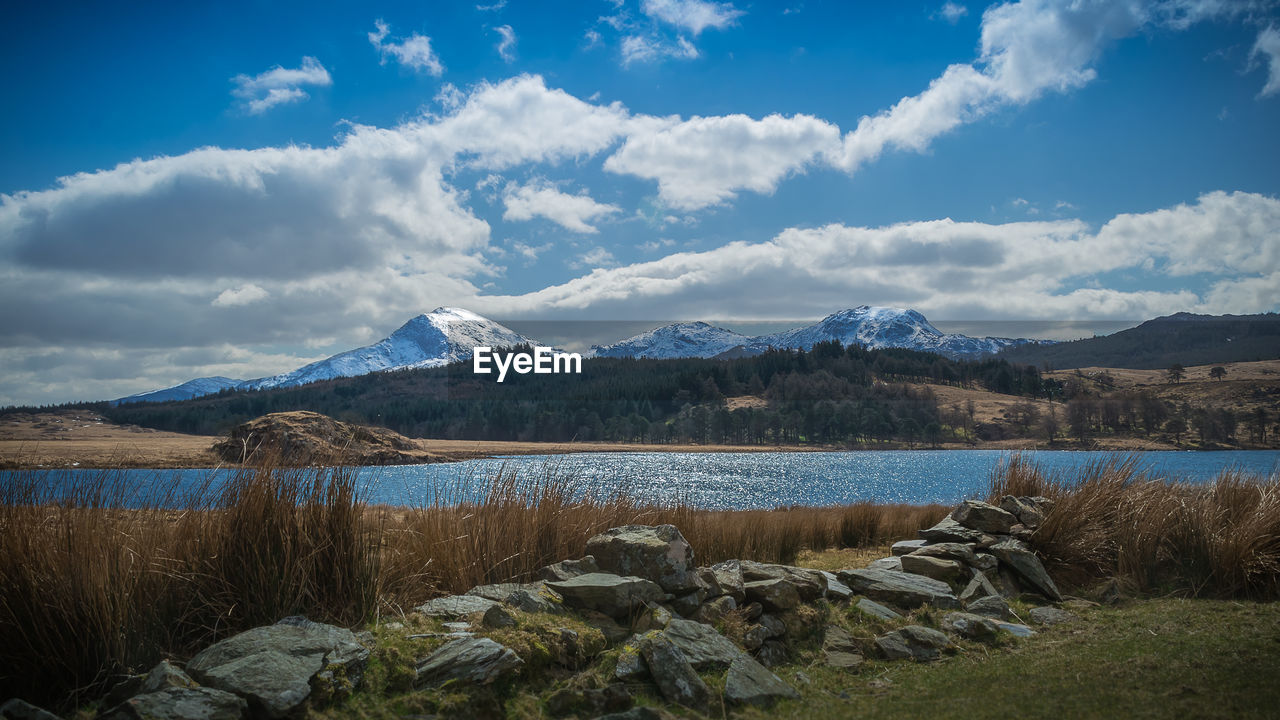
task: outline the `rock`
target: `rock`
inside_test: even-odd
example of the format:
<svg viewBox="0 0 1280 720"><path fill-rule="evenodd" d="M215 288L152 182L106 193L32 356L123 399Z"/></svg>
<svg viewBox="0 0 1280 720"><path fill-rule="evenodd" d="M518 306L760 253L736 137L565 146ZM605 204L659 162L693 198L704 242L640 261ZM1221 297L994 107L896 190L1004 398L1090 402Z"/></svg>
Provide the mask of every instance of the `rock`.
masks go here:
<svg viewBox="0 0 1280 720"><path fill-rule="evenodd" d="M548 596L549 591L542 591L536 592L523 588L514 591L502 600L505 604L515 609L528 613L537 613L560 614L562 610L561 604Z"/></svg>
<svg viewBox="0 0 1280 720"><path fill-rule="evenodd" d="M974 545L966 543L945 542L928 545L906 555L913 557L930 557L955 561L962 564L971 566L975 564L976 560L974 549Z"/></svg>
<svg viewBox="0 0 1280 720"><path fill-rule="evenodd" d="M614 713L626 710L631 707L633 700L627 689L619 685L609 685L599 689L582 689L564 688L553 693L547 700L548 709L552 715L558 716L579 713L594 717L602 713Z"/></svg>
<svg viewBox="0 0 1280 720"><path fill-rule="evenodd" d="M600 568L594 557L588 555L578 560L564 560L542 568L537 571L537 577L544 581L564 581L581 575L600 572Z"/></svg>
<svg viewBox="0 0 1280 720"><path fill-rule="evenodd" d="M902 562L900 556L877 559L868 564L867 568L872 569L892 571L898 572L902 571Z"/></svg>
<svg viewBox="0 0 1280 720"><path fill-rule="evenodd" d="M1008 565L999 565L997 572L995 585L1001 596L1007 599L1013 599L1018 597L1021 593L1021 585L1015 572Z"/></svg>
<svg viewBox="0 0 1280 720"><path fill-rule="evenodd" d="M829 666L848 669L856 668L864 662L858 645L847 631L837 626L829 626L824 630L823 647L826 662Z"/></svg>
<svg viewBox="0 0 1280 720"><path fill-rule="evenodd" d="M801 597L795 586L785 578L777 578L744 583L744 587L748 600L759 602L767 608L775 610L785 610L797 607L801 602Z"/></svg>
<svg viewBox="0 0 1280 720"><path fill-rule="evenodd" d="M823 598L827 590L826 579L820 571L790 566L744 561L739 561L744 580L746 583L774 580L781 580L793 586L802 600L811 602Z"/></svg>
<svg viewBox="0 0 1280 720"><path fill-rule="evenodd" d="M801 696L795 689L788 685L758 662L750 657L744 656L735 660L731 665L726 677L724 695L729 702L738 705L753 705L759 707L769 707L778 699L797 699Z"/></svg>
<svg viewBox="0 0 1280 720"><path fill-rule="evenodd" d="M709 626L693 621L674 617L662 634L679 649L690 664L698 670L713 669L722 669L730 665L732 661L744 653L729 640Z"/></svg>
<svg viewBox="0 0 1280 720"><path fill-rule="evenodd" d="M1031 609L1028 613L1032 621L1038 625L1048 626L1073 622L1078 619L1076 615L1068 611L1052 607L1036 607Z"/></svg>
<svg viewBox="0 0 1280 720"><path fill-rule="evenodd" d="M731 596L741 605L745 600L744 582L741 566L737 560L728 560L704 569L710 571L712 577L711 586L718 588L717 593ZM705 575L699 575L706 581Z"/></svg>
<svg viewBox="0 0 1280 720"><path fill-rule="evenodd" d="M648 602L636 617L632 624L632 631L636 633L643 633L649 630L661 630L666 628L673 618L672 613L658 603Z"/></svg>
<svg viewBox="0 0 1280 720"><path fill-rule="evenodd" d="M856 608L866 614L879 619L886 620L900 619L902 616L898 613L868 598L861 598L855 605Z"/></svg>
<svg viewBox="0 0 1280 720"><path fill-rule="evenodd" d="M764 612L763 606L758 602L751 602L745 605L744 610L745 616L748 621L753 621L759 618Z"/></svg>
<svg viewBox="0 0 1280 720"><path fill-rule="evenodd" d="M648 676L648 668L639 650L639 644L640 636L633 636L624 644L618 657L613 677L617 680L627 682L640 680Z"/></svg>
<svg viewBox="0 0 1280 720"><path fill-rule="evenodd" d="M1018 517L994 505L980 501L970 500L965 500L952 511L950 518L966 528L992 534L1007 534L1012 526L1018 522Z"/></svg>
<svg viewBox="0 0 1280 720"><path fill-rule="evenodd" d="M1100 607L1100 604L1086 599L1068 596L1061 602L1061 606L1066 609L1077 610L1085 610Z"/></svg>
<svg viewBox="0 0 1280 720"><path fill-rule="evenodd" d="M927 546L928 541L921 539L913 539L911 540L904 540L893 543L891 547L891 553L894 557L908 554Z"/></svg>
<svg viewBox="0 0 1280 720"><path fill-rule="evenodd" d="M914 659L920 661L934 660L940 657L940 651L951 646L950 640L942 632L919 625L909 625L876 638L874 642L877 648L886 659Z"/></svg>
<svg viewBox="0 0 1280 720"><path fill-rule="evenodd" d="M988 573L996 571L998 564L998 560L995 556L985 552L974 552L974 561L970 564L974 569Z"/></svg>
<svg viewBox="0 0 1280 720"><path fill-rule="evenodd" d="M634 576L655 582L665 591L678 594L698 588L692 548L674 525L649 526L629 525L608 530L589 539L587 543L587 552L592 555L601 570L624 576Z"/></svg>
<svg viewBox="0 0 1280 720"><path fill-rule="evenodd" d="M504 628L515 627L517 623L515 618L506 608L501 605L494 605L487 610L483 617L482 622L486 627L495 629Z"/></svg>
<svg viewBox="0 0 1280 720"><path fill-rule="evenodd" d="M999 621L996 621L996 624L1000 630L1008 632L1017 637L1024 638L1034 635L1035 631L1025 625Z"/></svg>
<svg viewBox="0 0 1280 720"><path fill-rule="evenodd" d="M545 586L540 582L534 585L527 585L519 583L499 583L476 586L466 592L465 595L485 598L497 602L503 602L512 592L522 589L536 589Z"/></svg>
<svg viewBox="0 0 1280 720"><path fill-rule="evenodd" d="M937 557L914 555L905 555L900 558L903 572L920 575L944 582L951 582L959 579L963 573L962 565L957 561Z"/></svg>
<svg viewBox="0 0 1280 720"><path fill-rule="evenodd" d="M499 605L498 601L475 595L456 595L433 599L413 609L429 617L456 619L487 612L490 608Z"/></svg>
<svg viewBox="0 0 1280 720"><path fill-rule="evenodd" d="M766 640L770 639L770 634L768 630L759 624L750 626L744 633L742 645L749 651L756 651Z"/></svg>
<svg viewBox="0 0 1280 720"><path fill-rule="evenodd" d="M26 702L18 698L12 698L0 705L0 718L7 720L60 720L56 715L39 707Z"/></svg>
<svg viewBox="0 0 1280 720"><path fill-rule="evenodd" d="M464 621L459 621L455 622L442 622L442 628L448 632L454 634L468 634L472 627L471 623Z"/></svg>
<svg viewBox="0 0 1280 720"><path fill-rule="evenodd" d="M775 616L770 614L762 614L757 620L759 624L767 629L771 638L775 637L779 637L787 633L787 628L784 622Z"/></svg>
<svg viewBox="0 0 1280 720"><path fill-rule="evenodd" d="M200 652L187 663L186 672L200 684L233 693L245 699L254 714L274 718L285 717L301 710L311 694L313 683L323 683L330 692L347 691L359 685L370 652L349 630L292 616L273 625L254 628L221 641Z"/></svg>
<svg viewBox="0 0 1280 720"><path fill-rule="evenodd" d="M1001 498L1000 507L1015 516L1019 523L1032 530L1036 529L1043 522L1047 509L1042 509L1036 498L1024 497L1005 496ZM1047 501L1046 497L1037 499ZM1050 508L1053 501L1048 501Z"/></svg>
<svg viewBox="0 0 1280 720"><path fill-rule="evenodd" d="M827 588L826 597L830 599L834 599L842 601L847 601L851 600L853 593L849 587L840 582L834 573L826 571L819 571L826 581Z"/></svg>
<svg viewBox="0 0 1280 720"><path fill-rule="evenodd" d="M694 612L692 619L705 624L713 625L721 620L727 613L736 609L737 604L733 597L728 595L724 595L705 602Z"/></svg>
<svg viewBox="0 0 1280 720"><path fill-rule="evenodd" d="M1014 570L1021 580L1025 580L1033 589L1053 601L1060 601L1062 597L1056 586L1035 554L1022 542L1011 539L995 544L991 549L1001 562Z"/></svg>
<svg viewBox="0 0 1280 720"><path fill-rule="evenodd" d="M972 613L1000 620L1013 620L1014 616L1007 602L1001 596L995 595L977 599L967 604L966 611Z"/></svg>
<svg viewBox="0 0 1280 720"><path fill-rule="evenodd" d="M999 629L995 622L987 617L971 613L961 612L951 612L944 616L942 622L943 629L969 639L987 642L995 639Z"/></svg>
<svg viewBox="0 0 1280 720"><path fill-rule="evenodd" d="M136 695L100 716L104 720L238 720L246 716L248 705L245 699L229 692L209 687L186 687L170 686L157 691ZM26 717L35 720L37 716L13 716L0 712L0 717L11 718Z"/></svg>
<svg viewBox="0 0 1280 720"><path fill-rule="evenodd" d="M156 665L145 677L136 694L153 693L172 687L191 688L196 686L195 682L184 672L165 659Z"/></svg>
<svg viewBox="0 0 1280 720"><path fill-rule="evenodd" d="M930 542L945 542L974 543L981 547L986 547L996 542L992 536L984 532L966 527L948 516L931 528L919 531L920 537Z"/></svg>
<svg viewBox="0 0 1280 720"><path fill-rule="evenodd" d="M451 680L468 685L488 685L518 670L524 664L514 651L488 638L470 638L453 640L442 646L429 655L416 662L414 688L437 687Z"/></svg>
<svg viewBox="0 0 1280 720"><path fill-rule="evenodd" d="M778 640L768 640L755 653L756 659L767 667L774 667L785 664L788 659L788 652L785 644Z"/></svg>
<svg viewBox="0 0 1280 720"><path fill-rule="evenodd" d="M966 586L959 596L960 601L967 604L972 601L983 597L996 596L999 594L997 590L982 571L975 569L971 580Z"/></svg>
<svg viewBox="0 0 1280 720"><path fill-rule="evenodd" d="M649 668L650 675L665 699L703 713L709 711L710 699L710 690L696 673L683 652L670 640L661 633L652 631L642 636L639 644L641 654Z"/></svg>
<svg viewBox="0 0 1280 720"><path fill-rule="evenodd" d="M837 574L840 580L855 591L876 600L890 603L902 608L910 609L927 604L943 609L959 608L960 604L946 583L922 576L908 573L869 569L841 571Z"/></svg>
<svg viewBox="0 0 1280 720"><path fill-rule="evenodd" d="M701 605L706 596L706 591L701 588L676 597L671 602L671 608L677 613L683 617L691 617Z"/></svg>
<svg viewBox="0 0 1280 720"><path fill-rule="evenodd" d="M665 598L662 588L652 581L634 576L621 576L604 573L589 573L561 581L548 581L547 586L562 596L566 605L576 608L595 610L615 618L625 617L637 606L649 601L660 602Z"/></svg>
<svg viewBox="0 0 1280 720"><path fill-rule="evenodd" d="M610 617L597 611L587 610L578 614L586 624L599 630L608 644L613 645L626 639L631 635L630 631L620 625Z"/></svg>

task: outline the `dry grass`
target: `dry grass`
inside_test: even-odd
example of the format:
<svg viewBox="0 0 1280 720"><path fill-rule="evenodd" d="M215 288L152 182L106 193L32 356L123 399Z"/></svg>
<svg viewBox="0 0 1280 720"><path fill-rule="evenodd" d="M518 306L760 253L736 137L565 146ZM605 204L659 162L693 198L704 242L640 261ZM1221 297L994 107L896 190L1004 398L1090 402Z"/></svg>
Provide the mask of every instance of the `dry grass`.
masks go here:
<svg viewBox="0 0 1280 720"><path fill-rule="evenodd" d="M1223 472L1212 484L1198 485L1152 478L1139 471L1137 457L1118 457L1088 466L1078 477L1045 474L1037 466L1016 456L995 473L989 499L996 502L1004 495L1039 495L1054 498L1057 504L1032 539L1054 577L1068 586L1085 587L1113 579L1139 592L1225 597L1280 598L1280 479L1252 477L1231 471Z"/></svg>

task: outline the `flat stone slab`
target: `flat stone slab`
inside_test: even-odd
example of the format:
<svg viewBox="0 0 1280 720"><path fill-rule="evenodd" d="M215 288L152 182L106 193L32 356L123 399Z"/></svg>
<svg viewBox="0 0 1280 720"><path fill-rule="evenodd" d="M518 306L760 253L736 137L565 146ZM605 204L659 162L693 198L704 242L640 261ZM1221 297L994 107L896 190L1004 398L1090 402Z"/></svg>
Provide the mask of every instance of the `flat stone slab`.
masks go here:
<svg viewBox="0 0 1280 720"><path fill-rule="evenodd" d="M826 593L828 598L833 598L844 601L850 600L853 595L852 589L840 582L835 574L828 571L820 571L827 583L827 588Z"/></svg>
<svg viewBox="0 0 1280 720"><path fill-rule="evenodd" d="M966 611L1003 621L1013 620L1014 616L1007 602L998 595L992 595L973 600L967 604Z"/></svg>
<svg viewBox="0 0 1280 720"><path fill-rule="evenodd" d="M232 693L209 687L183 687L171 686L153 692L136 695L99 717L105 720L239 720L247 715L248 705L245 700ZM19 717L3 715L3 717Z"/></svg>
<svg viewBox="0 0 1280 720"><path fill-rule="evenodd" d="M941 624L943 629L969 639L983 641L994 640L1000 630L995 621L987 617L967 612L951 612L944 616Z"/></svg>
<svg viewBox="0 0 1280 720"><path fill-rule="evenodd" d="M1034 623L1047 626L1070 623L1075 621L1079 618L1074 614L1068 611L1052 607L1035 607L1030 610L1028 614Z"/></svg>
<svg viewBox="0 0 1280 720"><path fill-rule="evenodd" d="M873 617L884 620L892 620L899 619L903 616L887 607L868 598L862 598L856 603L855 607L862 612Z"/></svg>
<svg viewBox="0 0 1280 720"><path fill-rule="evenodd" d="M759 707L768 707L780 699L799 699L799 693L754 659L744 656L732 662L726 677L725 697L729 702L738 705L751 705Z"/></svg>
<svg viewBox="0 0 1280 720"><path fill-rule="evenodd" d="M837 573L838 578L856 592L876 600L890 603L899 607L909 609L928 604L943 609L959 609L960 603L946 583L923 576L868 568L859 570L845 570Z"/></svg>
<svg viewBox="0 0 1280 720"><path fill-rule="evenodd" d="M783 578L776 578L765 580L746 582L744 588L748 600L761 603L764 607L775 610L785 610L794 608L800 605L802 601L801 597L794 584Z"/></svg>
<svg viewBox="0 0 1280 720"><path fill-rule="evenodd" d="M927 545L929 541L921 539L913 539L911 540L904 540L893 543L891 547L891 555L898 556L909 554Z"/></svg>
<svg viewBox="0 0 1280 720"><path fill-rule="evenodd" d="M1008 534L1013 526L1018 523L1018 518L1013 514L997 506L984 502L972 500L964 500L951 513L950 518L964 526L971 529L991 534Z"/></svg>
<svg viewBox="0 0 1280 720"><path fill-rule="evenodd" d="M1035 631L1025 625L999 621L995 621L1000 630L1008 632L1017 637L1023 638L1030 637L1035 634Z"/></svg>
<svg viewBox="0 0 1280 720"><path fill-rule="evenodd" d="M615 618L627 616L633 608L646 602L662 602L666 595L659 585L649 580L633 576L621 576L605 573L589 573L561 581L548 581L547 586L563 597L565 604L576 608L594 610Z"/></svg>
<svg viewBox="0 0 1280 720"><path fill-rule="evenodd" d="M916 625L909 625L876 638L874 642L877 648L886 659L914 659L920 661L927 661L939 659L941 650L950 647L952 643L946 635L934 629Z"/></svg>
<svg viewBox="0 0 1280 720"><path fill-rule="evenodd" d="M514 651L488 638L465 638L451 641L419 661L415 668L415 688L436 687L450 681L471 685L486 685L517 671L524 664Z"/></svg>
<svg viewBox="0 0 1280 720"><path fill-rule="evenodd" d="M902 561L901 556L893 556L875 560L868 564L869 569L883 570L899 572L902 571Z"/></svg>
<svg viewBox="0 0 1280 720"><path fill-rule="evenodd" d="M964 526L950 517L946 517L933 527L919 531L920 538L930 542L945 542L974 543L983 547L995 543L995 538L990 534Z"/></svg>
<svg viewBox="0 0 1280 720"><path fill-rule="evenodd" d="M733 643L710 626L693 621L674 617L661 633L679 648L691 666L698 670L711 669L722 669L731 665L733 661L746 654Z"/></svg>
<svg viewBox="0 0 1280 720"><path fill-rule="evenodd" d="M1011 539L992 545L991 550L1003 564L1013 569L1021 581L1025 582L1035 591L1054 601L1062 601L1062 595L1036 555L1022 542Z"/></svg>
<svg viewBox="0 0 1280 720"><path fill-rule="evenodd" d="M649 669L649 674L666 700L704 713L708 711L710 703L710 690L694 670L681 650L659 632L652 631L639 638L640 652Z"/></svg>
<svg viewBox="0 0 1280 720"><path fill-rule="evenodd" d="M433 599L413 609L429 617L455 619L477 614L482 614L500 602L478 595L455 595Z"/></svg>
<svg viewBox="0 0 1280 720"><path fill-rule="evenodd" d="M912 554L899 557L902 565L902 572L920 575L945 582L957 580L963 575L963 567L958 561L937 557Z"/></svg>

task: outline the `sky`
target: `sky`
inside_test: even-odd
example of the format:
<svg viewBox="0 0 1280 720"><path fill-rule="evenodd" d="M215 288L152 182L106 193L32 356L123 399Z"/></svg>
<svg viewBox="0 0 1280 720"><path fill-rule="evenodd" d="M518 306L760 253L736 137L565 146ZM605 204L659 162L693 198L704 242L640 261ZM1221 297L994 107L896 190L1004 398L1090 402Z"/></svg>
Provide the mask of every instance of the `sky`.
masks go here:
<svg viewBox="0 0 1280 720"><path fill-rule="evenodd" d="M1027 0L1020 2L710 2L703 0L482 0L478 3L29 3L7 8L0 39L7 94L0 130L0 406L115 398L210 375L249 378L270 375L382 338L413 316L440 306L458 306L504 321L800 321L863 304L916 308L942 327L1037 321L1046 327L1116 327L1179 311L1219 314L1277 311L1280 279L1280 4L1269 0Z"/></svg>

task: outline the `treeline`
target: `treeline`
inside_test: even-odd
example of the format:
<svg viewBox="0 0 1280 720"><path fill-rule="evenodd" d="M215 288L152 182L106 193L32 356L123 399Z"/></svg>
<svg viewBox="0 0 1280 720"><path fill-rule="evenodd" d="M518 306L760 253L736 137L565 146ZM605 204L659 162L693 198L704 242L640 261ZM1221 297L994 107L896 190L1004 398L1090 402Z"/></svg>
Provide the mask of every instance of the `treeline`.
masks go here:
<svg viewBox="0 0 1280 720"><path fill-rule="evenodd" d="M600 358L584 361L581 375L508 375L503 383L472 374L470 364L345 378L294 388L247 392L239 390L182 402L132 404L95 408L114 421L186 433L219 434L242 422L274 411L311 410L345 421L386 427L409 436L476 440L686 442L727 444L933 442L956 436L954 429L946 426L933 392L909 384L926 382L976 387L1027 397L1057 397L1062 384L1042 378L1037 369L1000 360L956 361L934 354L901 349L868 350L833 342L816 345L811 351L775 350L753 357L728 360L679 359L657 360ZM754 395L768 402L731 409L725 398Z"/></svg>

